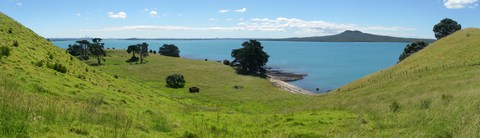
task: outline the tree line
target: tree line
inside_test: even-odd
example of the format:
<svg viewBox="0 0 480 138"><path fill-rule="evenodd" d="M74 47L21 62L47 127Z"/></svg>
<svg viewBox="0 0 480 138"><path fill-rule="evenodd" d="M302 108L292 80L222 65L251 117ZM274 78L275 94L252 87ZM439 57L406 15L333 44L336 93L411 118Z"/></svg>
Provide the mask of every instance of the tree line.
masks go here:
<svg viewBox="0 0 480 138"><path fill-rule="evenodd" d="M103 40L100 38L93 38L91 42L85 39L76 41L76 43L72 45L69 45L67 49L67 52L73 56L74 56L83 61L87 60L90 58L88 57L93 57L97 59L97 64L100 65L102 60L102 57L107 55L104 49L104 43L100 42Z"/></svg>

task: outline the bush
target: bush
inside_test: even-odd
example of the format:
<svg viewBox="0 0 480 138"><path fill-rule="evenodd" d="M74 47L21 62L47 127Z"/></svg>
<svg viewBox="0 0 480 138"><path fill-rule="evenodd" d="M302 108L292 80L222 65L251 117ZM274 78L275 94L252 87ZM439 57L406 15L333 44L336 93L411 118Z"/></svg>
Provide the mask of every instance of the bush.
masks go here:
<svg viewBox="0 0 480 138"><path fill-rule="evenodd" d="M14 41L12 45L15 47L18 47L19 45L18 41Z"/></svg>
<svg viewBox="0 0 480 138"><path fill-rule="evenodd" d="M170 88L183 88L186 82L183 75L179 74L174 74L172 75L171 75L166 78L166 82L167 84L166 86Z"/></svg>
<svg viewBox="0 0 480 138"><path fill-rule="evenodd" d="M400 104L396 101L394 101L390 106L391 111L395 113L398 112L399 112L400 108Z"/></svg>
<svg viewBox="0 0 480 138"><path fill-rule="evenodd" d="M66 73L68 71L65 65L64 67L62 64L56 63L52 65L50 64L51 65L47 65L47 67L62 73Z"/></svg>
<svg viewBox="0 0 480 138"><path fill-rule="evenodd" d="M38 62L37 62L34 64L38 67L42 67L44 65L44 61L40 61Z"/></svg>
<svg viewBox="0 0 480 138"><path fill-rule="evenodd" d="M179 55L180 51L179 51L178 47L172 44L164 44L163 46L159 48L159 52L157 52L161 54L160 55L175 57L180 57Z"/></svg>
<svg viewBox="0 0 480 138"><path fill-rule="evenodd" d="M223 64L226 65L230 65L230 61L225 59L224 61L223 59Z"/></svg>
<svg viewBox="0 0 480 138"><path fill-rule="evenodd" d="M9 34L12 34L13 33L13 29L11 28L9 28L8 31Z"/></svg>
<svg viewBox="0 0 480 138"><path fill-rule="evenodd" d="M7 57L11 55L10 54L11 49L9 47L3 46L1 47L0 48L0 58L5 57L3 56Z"/></svg>

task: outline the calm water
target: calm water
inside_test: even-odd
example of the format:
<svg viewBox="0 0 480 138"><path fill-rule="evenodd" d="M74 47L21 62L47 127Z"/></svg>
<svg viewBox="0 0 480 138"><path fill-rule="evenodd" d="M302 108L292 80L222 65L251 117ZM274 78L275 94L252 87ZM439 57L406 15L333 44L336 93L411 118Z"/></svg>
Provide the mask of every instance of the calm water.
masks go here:
<svg viewBox="0 0 480 138"><path fill-rule="evenodd" d="M270 56L268 66L285 70L291 72L309 74L305 79L297 81L291 83L308 90L314 91L319 88L323 91L334 89L367 75L393 65L397 62L400 55L406 43L386 43L350 42L346 43L314 42L294 42L272 41L262 41L263 48ZM147 42L150 49L158 51L159 47L165 44L174 44L179 47L182 57L197 59L221 60L226 59L232 60L230 54L233 49L240 48L244 40L104 40L105 46L110 48L114 47L118 49L126 48L128 45ZM67 48L69 44L73 44L75 41L53 41L54 44L62 48Z"/></svg>

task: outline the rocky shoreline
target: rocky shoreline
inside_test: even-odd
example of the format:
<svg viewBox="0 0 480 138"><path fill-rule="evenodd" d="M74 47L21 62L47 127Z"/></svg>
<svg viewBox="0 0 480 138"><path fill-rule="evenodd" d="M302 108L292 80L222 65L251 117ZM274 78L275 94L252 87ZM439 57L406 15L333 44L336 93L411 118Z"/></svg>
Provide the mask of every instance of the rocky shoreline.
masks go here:
<svg viewBox="0 0 480 138"><path fill-rule="evenodd" d="M274 79L281 80L281 81L290 82L305 79L303 78L307 76L307 74L298 74L289 72L285 72L284 70L269 68L267 71L266 75Z"/></svg>
<svg viewBox="0 0 480 138"><path fill-rule="evenodd" d="M291 84L290 84L286 82L290 82L300 80L304 78L308 74L299 74L288 72L286 72L282 70L269 68L267 71L266 76L267 74L268 79L274 86L293 93L300 94L312 95L316 94L316 93L309 91Z"/></svg>

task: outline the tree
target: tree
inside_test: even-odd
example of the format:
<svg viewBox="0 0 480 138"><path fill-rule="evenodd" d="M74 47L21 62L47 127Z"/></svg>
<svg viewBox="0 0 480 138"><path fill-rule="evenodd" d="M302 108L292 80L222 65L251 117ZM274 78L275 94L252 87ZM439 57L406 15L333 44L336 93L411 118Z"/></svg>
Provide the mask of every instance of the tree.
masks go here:
<svg viewBox="0 0 480 138"><path fill-rule="evenodd" d="M80 53L79 53L82 60L88 60L88 48L90 44L91 43L87 40L80 40L75 42L78 43L79 49L78 49Z"/></svg>
<svg viewBox="0 0 480 138"><path fill-rule="evenodd" d="M399 62L403 61L403 60L417 52L428 46L428 43L423 42L419 41L412 43L407 45L404 49L404 52L400 55L399 60Z"/></svg>
<svg viewBox="0 0 480 138"><path fill-rule="evenodd" d="M88 40L77 40L75 44L71 45L69 45L69 48L67 50L68 53L76 57L81 60L88 60L88 56L90 43Z"/></svg>
<svg viewBox="0 0 480 138"><path fill-rule="evenodd" d="M143 63L143 58L147 56L148 56L148 46L150 46L146 43L141 43L143 44L137 44L139 52L140 58L141 63Z"/></svg>
<svg viewBox="0 0 480 138"><path fill-rule="evenodd" d="M89 46L89 50L92 55L97 58L97 62L99 66L101 63L102 56L106 56L106 52L104 50L104 43L101 43L102 39L100 38L94 38L92 41L94 42Z"/></svg>
<svg viewBox="0 0 480 138"><path fill-rule="evenodd" d="M130 60L128 61L131 62L138 61L138 59L135 55L136 52L137 54L139 50L137 45L130 45L129 47L128 45L127 51L129 54L132 53L132 56Z"/></svg>
<svg viewBox="0 0 480 138"><path fill-rule="evenodd" d="M237 67L237 73L244 74L259 74L263 75L266 71L267 70L262 67L268 62L269 55L265 52L263 50L263 46L262 48L261 43L256 40L251 40L247 41L242 44L243 48L235 49L232 51L231 55L234 59L232 62L233 65Z"/></svg>
<svg viewBox="0 0 480 138"><path fill-rule="evenodd" d="M161 55L175 57L180 57L179 55L180 51L179 51L178 47L172 44L164 44L163 46L159 48L159 52L157 52Z"/></svg>
<svg viewBox="0 0 480 138"><path fill-rule="evenodd" d="M461 29L462 28L460 24L459 24L455 21L451 19L448 18L444 18L446 19L441 20L441 22L435 25L433 29L435 36L437 39L438 40L451 34Z"/></svg>

